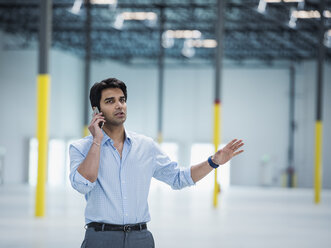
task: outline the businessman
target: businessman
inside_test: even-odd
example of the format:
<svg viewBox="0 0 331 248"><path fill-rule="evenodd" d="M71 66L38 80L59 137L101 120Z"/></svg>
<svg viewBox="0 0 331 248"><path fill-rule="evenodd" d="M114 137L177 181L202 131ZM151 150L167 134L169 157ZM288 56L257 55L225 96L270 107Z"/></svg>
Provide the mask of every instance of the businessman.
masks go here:
<svg viewBox="0 0 331 248"><path fill-rule="evenodd" d="M204 177L214 169L236 156L244 151L239 149L243 146L242 140L233 140L224 147L201 163L184 169L179 168L176 162L172 161L159 147L152 139L125 129L124 124L127 117L127 88L123 82L115 78L109 78L94 84L90 91L90 102L93 109L97 108L100 112L94 115L88 127L91 135L77 141L70 145L70 180L73 188L84 195L87 203L85 213L86 233L81 247L97 247L102 248L106 247L123 248L154 248L154 241L152 233L147 229L147 224L150 220L147 198L152 177L169 184L173 189L179 189L193 185Z"/></svg>

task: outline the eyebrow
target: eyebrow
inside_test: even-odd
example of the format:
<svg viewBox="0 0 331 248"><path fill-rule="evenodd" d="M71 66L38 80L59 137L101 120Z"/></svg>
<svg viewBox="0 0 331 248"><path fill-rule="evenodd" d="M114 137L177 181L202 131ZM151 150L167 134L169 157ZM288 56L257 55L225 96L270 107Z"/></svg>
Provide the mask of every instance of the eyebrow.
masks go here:
<svg viewBox="0 0 331 248"><path fill-rule="evenodd" d="M104 101L111 100L115 99L113 98L115 97L107 97L109 98L105 98Z"/></svg>
<svg viewBox="0 0 331 248"><path fill-rule="evenodd" d="M115 97L107 97L109 98L105 98L104 101L111 100L115 99ZM125 96L121 96L120 99L125 99Z"/></svg>

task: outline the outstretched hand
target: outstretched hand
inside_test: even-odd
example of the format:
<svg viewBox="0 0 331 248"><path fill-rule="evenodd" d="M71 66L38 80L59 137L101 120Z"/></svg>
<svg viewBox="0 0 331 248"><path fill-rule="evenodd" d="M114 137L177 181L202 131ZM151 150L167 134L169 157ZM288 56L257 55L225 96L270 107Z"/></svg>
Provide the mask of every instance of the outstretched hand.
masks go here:
<svg viewBox="0 0 331 248"><path fill-rule="evenodd" d="M237 150L245 144L240 140L235 139L230 142L223 148L219 150L214 154L212 158L213 162L219 165L225 164L227 162L235 156L243 152L245 150L239 150L239 151Z"/></svg>

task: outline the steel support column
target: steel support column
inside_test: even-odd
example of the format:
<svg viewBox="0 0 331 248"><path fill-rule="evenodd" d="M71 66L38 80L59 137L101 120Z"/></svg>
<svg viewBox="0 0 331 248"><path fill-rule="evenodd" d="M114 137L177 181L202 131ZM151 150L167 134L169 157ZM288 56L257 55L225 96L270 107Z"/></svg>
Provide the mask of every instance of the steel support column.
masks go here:
<svg viewBox="0 0 331 248"><path fill-rule="evenodd" d="M218 16L216 26L215 24L216 30L216 38L217 42L215 62L215 84L214 95L215 93L214 102L214 135L213 141L215 149L215 153L217 151L219 146L221 142L221 88L222 70L223 48L224 22L224 18L225 0L218 0L218 4L217 13ZM218 205L218 195L220 192L220 185L217 180L217 169L215 169L214 187L213 200L213 206L216 208Z"/></svg>
<svg viewBox="0 0 331 248"><path fill-rule="evenodd" d="M159 48L158 69L158 125L158 138L157 136L158 143L162 143L163 139L163 106L164 76L164 48L162 44L162 37L164 30L164 21L165 23L164 16L164 8L160 6L160 18L159 23L160 23L159 44Z"/></svg>
<svg viewBox="0 0 331 248"><path fill-rule="evenodd" d="M289 140L288 157L287 178L287 186L290 187L294 187L296 186L294 161L294 144L295 122L295 68L293 64L290 67L290 86L289 117Z"/></svg>
<svg viewBox="0 0 331 248"><path fill-rule="evenodd" d="M85 5L86 3L86 10L85 31L85 60L84 81L84 100L83 98L84 104L84 126L83 135L85 136L89 135L88 125L89 123L89 107L90 109L89 98L90 79L91 63L91 5L90 0L86 0Z"/></svg>
<svg viewBox="0 0 331 248"><path fill-rule="evenodd" d="M320 0L320 4L319 11L321 16L320 20L319 33L318 61L317 64L317 83L316 106L316 111L315 134L315 166L314 185L314 189L315 195L314 200L317 205L321 201L320 196L322 185L322 132L323 134L322 126L323 128L322 121L322 106L323 98L322 100L323 84L323 71L325 51L324 44L325 23L324 25L325 18L324 16L325 4L325 0Z"/></svg>
<svg viewBox="0 0 331 248"><path fill-rule="evenodd" d="M49 51L51 43L51 34L52 12L52 0L40 0L40 18L39 41L39 67L37 83L37 128L38 150L38 171L35 201L35 217L45 217L45 203L46 193L45 193L47 169L48 139L48 127L50 83L49 68Z"/></svg>

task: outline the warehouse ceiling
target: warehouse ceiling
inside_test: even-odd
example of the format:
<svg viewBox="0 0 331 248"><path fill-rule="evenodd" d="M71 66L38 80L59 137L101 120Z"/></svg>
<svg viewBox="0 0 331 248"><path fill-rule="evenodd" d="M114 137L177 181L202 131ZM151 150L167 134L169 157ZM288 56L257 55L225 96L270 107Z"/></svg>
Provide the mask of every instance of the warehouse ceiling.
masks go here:
<svg viewBox="0 0 331 248"><path fill-rule="evenodd" d="M96 60L110 59L128 63L141 60L153 62L157 62L160 52L160 31L162 35L162 42L166 58L180 62L188 62L196 60L212 63L215 57L215 29L222 27L217 21L217 0L134 0L113 0L114 4L93 4L95 0L91 0L91 59ZM300 61L304 60L317 59L320 20L314 11L319 9L319 1L313 0L298 2L288 2L284 0L244 0L227 0L225 9L224 34L224 55L226 59L241 62L247 60L258 60L268 62L280 60ZM81 57L85 57L87 6L80 0L53 0L52 46L71 52ZM16 49L28 47L37 40L40 12L38 0L0 0L0 29L6 32L20 37L21 43L15 44ZM327 60L331 59L331 0L326 0L324 41ZM161 28L161 18L164 22L164 29Z"/></svg>

